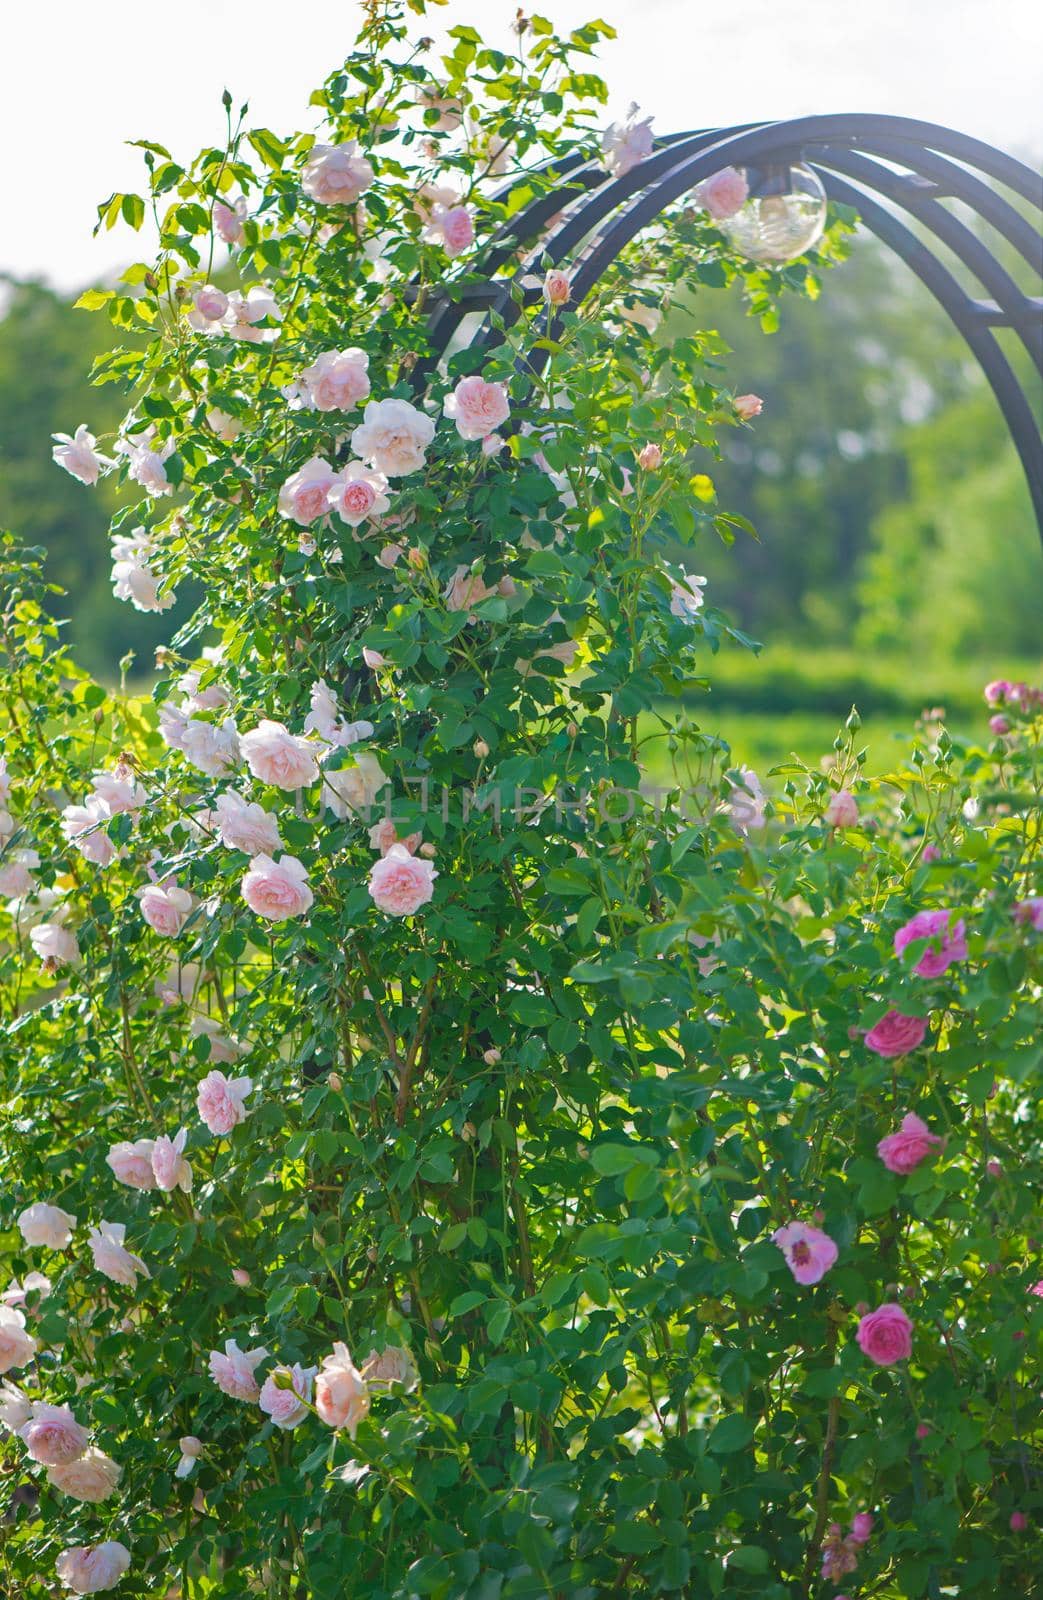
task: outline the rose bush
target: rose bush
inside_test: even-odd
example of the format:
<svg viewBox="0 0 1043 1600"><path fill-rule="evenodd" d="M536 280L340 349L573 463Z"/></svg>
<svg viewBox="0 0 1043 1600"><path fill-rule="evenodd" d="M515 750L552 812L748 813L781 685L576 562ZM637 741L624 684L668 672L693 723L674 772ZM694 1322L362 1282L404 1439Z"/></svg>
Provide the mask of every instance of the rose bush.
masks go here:
<svg viewBox="0 0 1043 1600"><path fill-rule="evenodd" d="M314 97L323 130L285 138L229 118L228 139L187 165L147 142L148 195L113 195L102 222L155 220L160 254L83 301L151 339L103 358L96 376L128 386L129 410L116 440L71 419L53 454L89 491L104 472L128 486L112 531L116 594L161 611L180 584L201 596L194 618L163 649L152 695L108 690L77 671L47 613L38 552L2 547L0 835L4 1119L0 1144L2 1592L234 1597L733 1596L1027 1594L1039 1562L1040 1122L1040 694L999 680L988 691L1006 728L984 749L930 726L881 783L864 779L854 715L822 771L795 764L766 784L693 718L711 655L733 635L701 580L666 558L662 540L731 539L740 523L717 506L710 469L719 431L755 418L760 401L725 388L715 334L653 341L660 307L680 285L738 280L761 318L841 253L839 218L814 259L768 270L732 256L713 219L742 198L737 173L680 203L580 299L541 239L513 238L511 222L572 157L635 193L653 134L636 112L602 133L604 89L588 64L603 24L560 37L540 17L521 21L514 57L459 27L436 70L396 0L373 0L355 50ZM430 309L494 269L508 288L489 343L426 367ZM656 740L674 772L667 788L641 781Z"/></svg>

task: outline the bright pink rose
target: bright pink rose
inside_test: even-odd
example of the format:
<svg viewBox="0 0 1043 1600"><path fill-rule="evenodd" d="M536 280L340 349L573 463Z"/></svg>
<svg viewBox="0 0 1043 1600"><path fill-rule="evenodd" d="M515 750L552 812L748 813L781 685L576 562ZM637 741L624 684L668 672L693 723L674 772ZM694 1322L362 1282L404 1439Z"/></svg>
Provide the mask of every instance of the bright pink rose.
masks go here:
<svg viewBox="0 0 1043 1600"><path fill-rule="evenodd" d="M424 237L428 242L441 244L449 258L455 258L471 247L474 240L474 226L470 210L464 205L445 206L435 205L431 212L429 221L424 231Z"/></svg>
<svg viewBox="0 0 1043 1600"><path fill-rule="evenodd" d="M376 906L391 916L410 916L433 897L433 881L439 874L428 860L411 855L403 844L393 844L386 855L373 864L369 877L369 891Z"/></svg>
<svg viewBox="0 0 1043 1600"><path fill-rule="evenodd" d="M885 1303L874 1311L863 1316L859 1322L856 1337L861 1350L876 1365L889 1366L908 1358L911 1354L913 1325L902 1308L894 1303Z"/></svg>
<svg viewBox="0 0 1043 1600"><path fill-rule="evenodd" d="M871 1535L874 1525L874 1518L869 1512L857 1513L853 1520L850 1535L855 1542L861 1544L866 1542Z"/></svg>
<svg viewBox="0 0 1043 1600"><path fill-rule="evenodd" d="M714 174L700 185L697 192L699 199L714 221L724 220L738 212L746 202L749 192L748 184L744 175L733 167L729 166Z"/></svg>
<svg viewBox="0 0 1043 1600"><path fill-rule="evenodd" d="M941 1138L931 1133L926 1124L916 1114L908 1114L903 1118L899 1131L882 1138L877 1147L878 1154L888 1170L897 1174L905 1175L911 1172L932 1154L932 1150L944 1143Z"/></svg>
<svg viewBox="0 0 1043 1600"><path fill-rule="evenodd" d="M1011 729L1011 724L1008 718L999 713L989 718L988 725L991 732L997 736L1002 736L1008 734Z"/></svg>
<svg viewBox="0 0 1043 1600"><path fill-rule="evenodd" d="M543 297L549 305L559 307L568 303L571 293L571 283L568 274L558 269L552 269L547 272L543 286Z"/></svg>
<svg viewBox="0 0 1043 1600"><path fill-rule="evenodd" d="M260 1391L258 1404L261 1410L269 1416L275 1426L287 1430L295 1428L308 1414L308 1404L311 1400L313 1380L316 1372L315 1368L303 1368L297 1363L290 1367L276 1367L267 1377ZM276 1382L277 1378L290 1379L290 1387L282 1387Z"/></svg>
<svg viewBox="0 0 1043 1600"><path fill-rule="evenodd" d="M460 436L466 440L481 439L492 433L508 419L510 413L509 400L505 386L501 383L489 383L477 374L460 380L453 394L446 399L444 406L445 414L454 419Z"/></svg>
<svg viewBox="0 0 1043 1600"><path fill-rule="evenodd" d="M924 846L922 853L921 858L923 864L930 864L940 859L941 852L938 846L932 843L929 843Z"/></svg>
<svg viewBox="0 0 1043 1600"><path fill-rule="evenodd" d="M138 892L142 915L149 926L160 936L174 938L180 933L193 908L193 896L173 883L151 884Z"/></svg>
<svg viewBox="0 0 1043 1600"><path fill-rule="evenodd" d="M78 1423L69 1407L52 1405L41 1402L33 1402L32 1417L19 1432L32 1459L46 1466L60 1466L76 1460L84 1454L89 1442L89 1431Z"/></svg>
<svg viewBox="0 0 1043 1600"><path fill-rule="evenodd" d="M817 1283L837 1260L838 1250L834 1241L823 1231L795 1220L776 1230L772 1236L773 1240L782 1251L795 1280L804 1285Z"/></svg>
<svg viewBox="0 0 1043 1600"><path fill-rule="evenodd" d="M370 392L370 381L368 375L368 355L361 348L351 347L341 351L325 352L300 374L298 384L305 404L322 412L349 410L366 399Z"/></svg>
<svg viewBox="0 0 1043 1600"><path fill-rule="evenodd" d="M337 474L327 461L315 455L284 482L279 493L278 508L281 514L301 526L310 526L329 512L329 496L337 481Z"/></svg>
<svg viewBox="0 0 1043 1600"><path fill-rule="evenodd" d="M882 1057L890 1059L907 1054L922 1043L927 1029L927 1019L908 1016L896 1010L889 1010L865 1035L866 1046Z"/></svg>
<svg viewBox="0 0 1043 1600"><path fill-rule="evenodd" d="M831 798L824 812L824 819L832 828L851 828L857 825L859 814L857 802L848 790L843 789L836 792Z"/></svg>
<svg viewBox="0 0 1043 1600"><path fill-rule="evenodd" d="M1013 915L1016 924L1023 927L1030 927L1039 932L1043 932L1043 897L1033 897L1017 903L1014 908Z"/></svg>
<svg viewBox="0 0 1043 1600"><path fill-rule="evenodd" d="M304 191L321 205L353 205L374 181L373 168L365 158L357 153L357 143L353 140L342 144L317 144L312 147L302 173L301 184Z"/></svg>
<svg viewBox="0 0 1043 1600"><path fill-rule="evenodd" d="M910 943L931 940L912 970L918 975L934 979L943 974L952 963L968 959L964 920L950 924L953 913L947 910L918 912L897 932L894 939L894 952L899 956Z"/></svg>
<svg viewBox="0 0 1043 1600"><path fill-rule="evenodd" d="M1012 1532L1019 1533L1025 1531L1028 1525L1028 1517L1022 1512L1017 1510L1011 1513L1009 1520L1009 1526Z"/></svg>
<svg viewBox="0 0 1043 1600"><path fill-rule="evenodd" d="M56 1572L61 1582L75 1594L90 1594L115 1588L130 1566L130 1553L120 1541L109 1540L92 1547L72 1547L62 1552L57 1559Z"/></svg>
<svg viewBox="0 0 1043 1600"><path fill-rule="evenodd" d="M269 1354L262 1346L249 1351L242 1351L234 1339L226 1340L224 1355L217 1351L211 1351L209 1357L209 1371L213 1380L226 1395L239 1400L256 1402L260 1395L260 1387L255 1376L255 1369Z"/></svg>
<svg viewBox="0 0 1043 1600"><path fill-rule="evenodd" d="M742 421L749 421L761 414L763 407L763 401L759 396L751 393L735 397L733 404L735 411Z"/></svg>
<svg viewBox="0 0 1043 1600"><path fill-rule="evenodd" d="M1007 680L993 680L984 687L984 698L987 704L992 706L1005 704L1010 696L1014 686Z"/></svg>
<svg viewBox="0 0 1043 1600"><path fill-rule="evenodd" d="M290 792L308 786L316 781L319 775L316 746L304 738L292 735L282 724L265 719L261 721L257 728L241 737L240 748L251 773L262 782Z"/></svg>
<svg viewBox="0 0 1043 1600"><path fill-rule="evenodd" d="M917 1439L921 1440L929 1437L931 1430L930 1425L921 1422L917 1426L915 1431Z"/></svg>
<svg viewBox="0 0 1043 1600"><path fill-rule="evenodd" d="M164 1134L156 1139L152 1157L152 1164L156 1185L161 1191L169 1192L179 1188L188 1194L192 1188L192 1168L183 1153L187 1137L187 1128L182 1128L173 1140Z"/></svg>
<svg viewBox="0 0 1043 1600"><path fill-rule="evenodd" d="M197 1092L197 1106L200 1117L213 1135L221 1137L227 1136L246 1117L245 1098L252 1092L253 1084L248 1077L230 1079L217 1069L208 1073L199 1084Z"/></svg>
<svg viewBox="0 0 1043 1600"><path fill-rule="evenodd" d="M655 471L661 466L663 455L661 447L652 441L644 445L637 456L637 463L640 468L647 471Z"/></svg>
<svg viewBox="0 0 1043 1600"><path fill-rule="evenodd" d="M141 1191L153 1190L156 1186L152 1163L155 1142L147 1137L133 1142L121 1141L110 1148L106 1161L118 1182Z"/></svg>
<svg viewBox="0 0 1043 1600"><path fill-rule="evenodd" d="M284 854L277 863L269 856L262 854L254 858L241 883L243 896L248 906L257 914L274 923L304 915L313 904L314 896L308 884L306 869L297 858Z"/></svg>
<svg viewBox="0 0 1043 1600"><path fill-rule="evenodd" d="M347 1428L351 1438L355 1438L359 1422L364 1418L370 1408L370 1395L365 1381L354 1365L345 1344L335 1341L332 1354L324 1358L315 1385L315 1409L320 1419L333 1429Z"/></svg>

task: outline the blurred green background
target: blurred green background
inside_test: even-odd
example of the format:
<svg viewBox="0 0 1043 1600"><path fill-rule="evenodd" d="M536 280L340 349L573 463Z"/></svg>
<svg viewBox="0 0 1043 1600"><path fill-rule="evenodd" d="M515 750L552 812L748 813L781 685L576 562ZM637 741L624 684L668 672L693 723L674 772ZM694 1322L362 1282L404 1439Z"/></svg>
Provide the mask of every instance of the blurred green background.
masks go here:
<svg viewBox="0 0 1043 1600"><path fill-rule="evenodd" d="M663 333L679 332L690 318L719 330L733 350L726 371L737 392L753 391L764 397L764 411L752 429L726 430L724 462L698 462L716 481L721 505L749 517L761 539L673 552L709 579L708 595L766 646L758 658L731 647L708 665L712 694L692 708L701 726L729 737L738 757L762 769L795 750L811 763L826 753L852 702L860 706L873 768L886 770L896 748L888 730L909 727L924 706L945 706L952 726L971 734L985 731L980 686L989 676L1038 676L1043 633L1043 556L1022 473L997 406L973 358L941 310L904 267L871 237L859 234L850 261L826 274L818 302L784 300L779 331L766 337L738 300L721 291L699 290L690 305L673 307ZM120 657L135 651L135 677L151 671L154 646L168 640L188 605L158 617L140 615L111 596L106 526L116 501L110 487L87 490L50 463L50 435L86 421L97 434L115 427L123 409L117 388L89 386L90 362L111 340L107 319L85 313L43 284L0 280L0 524L49 549L50 576L68 591L64 605L75 654L93 673L113 681ZM1043 404L1039 386L1026 381L1034 405Z"/></svg>

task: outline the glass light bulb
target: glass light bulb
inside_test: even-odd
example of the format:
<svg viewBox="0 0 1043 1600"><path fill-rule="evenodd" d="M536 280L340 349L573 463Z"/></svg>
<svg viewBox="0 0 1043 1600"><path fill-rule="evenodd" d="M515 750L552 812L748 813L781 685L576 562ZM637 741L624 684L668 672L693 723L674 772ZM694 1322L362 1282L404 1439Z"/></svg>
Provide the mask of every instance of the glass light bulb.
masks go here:
<svg viewBox="0 0 1043 1600"><path fill-rule="evenodd" d="M821 182L813 170L801 162L740 169L748 185L748 198L739 210L718 224L737 252L754 261L785 262L797 258L815 245L824 232L827 210L827 198Z"/></svg>

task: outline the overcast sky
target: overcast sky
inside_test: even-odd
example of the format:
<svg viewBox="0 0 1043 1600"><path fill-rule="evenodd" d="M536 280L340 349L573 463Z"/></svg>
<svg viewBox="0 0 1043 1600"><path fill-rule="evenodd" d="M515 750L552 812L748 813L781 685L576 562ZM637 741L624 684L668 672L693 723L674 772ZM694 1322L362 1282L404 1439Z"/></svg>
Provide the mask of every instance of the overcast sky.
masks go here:
<svg viewBox="0 0 1043 1600"><path fill-rule="evenodd" d="M177 0L173 6L130 5L109 0L23 0L6 10L0 90L0 146L4 160L0 271L41 275L63 287L79 286L134 258L135 240L123 226L96 241L91 236L96 204L114 190L141 186L140 152L125 149L126 139L152 137L184 159L222 136L221 92L227 84L237 102L250 100L250 123L283 132L315 125L307 95L346 53L359 8L348 0ZM733 0L547 0L539 6L561 29L600 15L619 29L620 39L605 47L601 68L613 92L612 112L622 114L632 99L655 116L658 131L842 110L905 114L955 127L1023 155L1043 151L1043 7L1038 0ZM436 37L455 22L472 21L494 42L504 42L517 0L452 0L421 26Z"/></svg>

